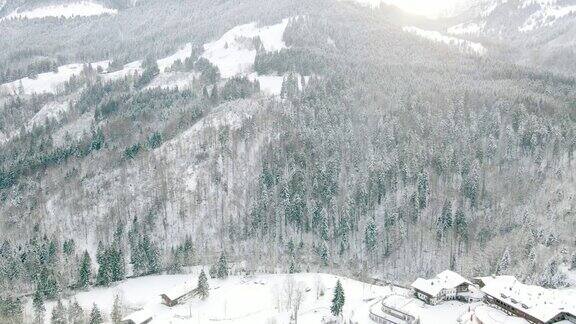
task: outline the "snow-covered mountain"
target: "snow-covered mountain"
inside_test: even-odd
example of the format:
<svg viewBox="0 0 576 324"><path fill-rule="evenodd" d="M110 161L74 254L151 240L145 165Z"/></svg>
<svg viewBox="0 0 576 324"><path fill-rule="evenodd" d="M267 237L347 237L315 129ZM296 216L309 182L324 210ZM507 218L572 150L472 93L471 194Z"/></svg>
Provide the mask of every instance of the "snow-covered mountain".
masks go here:
<svg viewBox="0 0 576 324"><path fill-rule="evenodd" d="M30 9L16 9L1 19L21 19L25 18L30 19L36 19L50 17L60 17L69 18L74 17L95 16L105 14L116 14L117 10L108 8L101 4L88 1L81 1L62 4L44 5Z"/></svg>
<svg viewBox="0 0 576 324"><path fill-rule="evenodd" d="M576 72L576 64L572 58L576 50L576 0L480 0L472 4L470 8L457 17L443 32L454 36L488 44L493 48L492 55L496 57L524 65L536 66L555 72L572 75Z"/></svg>
<svg viewBox="0 0 576 324"><path fill-rule="evenodd" d="M0 256L0 291L14 291L20 296L36 291L54 307L58 298L72 289L83 307L90 307L97 296L77 290L99 284L111 296L141 279L120 283L126 276L181 272L193 266L212 266L225 255L249 272L339 272L352 277L380 276L402 285L451 267L469 278L476 274L509 273L530 284L562 288L569 284L562 268L576 267L573 239L576 225L573 221L576 177L574 162L576 127L573 117L574 80L547 73L547 69L573 63L573 56L561 55L575 43L570 1L509 2L455 1L443 18L430 19L367 0L359 4L333 0L253 0L213 1L150 0L144 2L108 0L89 2L118 12L79 19L13 19L0 22ZM272 276L255 284L236 277L230 282L214 281L214 319L231 296L251 286L260 287L264 303L242 308L238 315L260 311L287 320L289 313L277 314L268 288L284 282ZM0 15L17 14L28 17L53 5L63 10L83 1L7 0ZM345 314L365 324L368 306L378 301L365 294L363 283L344 282L348 303L362 306L347 308ZM160 308L157 294L187 278L160 285L161 278L137 286L153 287L143 295L136 292L133 306L145 306L149 299ZM309 318L328 313L328 296L304 302ZM428 312L421 323L455 323L468 307L449 310L451 321L441 321ZM157 315L177 319L182 307ZM422 312L442 310L422 305ZM315 278L301 278L311 287ZM546 67L523 67L509 62ZM334 277L324 280L334 287Z"/></svg>
<svg viewBox="0 0 576 324"><path fill-rule="evenodd" d="M565 23L573 23L576 18L576 1L572 0L491 0L489 1L480 1L473 5L465 14L471 18L457 25L450 27L448 31L454 34L473 34L488 35L500 37L511 36L520 33L528 33L535 32Z"/></svg>

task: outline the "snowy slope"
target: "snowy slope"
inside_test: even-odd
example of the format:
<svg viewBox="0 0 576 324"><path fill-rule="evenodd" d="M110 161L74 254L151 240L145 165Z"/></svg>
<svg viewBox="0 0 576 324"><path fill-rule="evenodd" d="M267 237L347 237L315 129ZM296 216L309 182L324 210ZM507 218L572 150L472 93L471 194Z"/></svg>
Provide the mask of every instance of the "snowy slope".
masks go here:
<svg viewBox="0 0 576 324"><path fill-rule="evenodd" d="M470 34L474 35L483 34L504 34L518 32L524 33L537 31L543 28L552 26L556 24L564 18L576 18L576 1L542 0L518 0L514 1L502 0L488 0L486 1L478 0L476 6L467 13L471 17L468 21L452 26L447 29L448 33L456 35L463 34Z"/></svg>
<svg viewBox="0 0 576 324"><path fill-rule="evenodd" d="M482 44L458 38L450 36L445 35L439 32L435 31L424 30L413 26L408 26L403 28L404 31L424 38L436 42L438 42L457 47L461 51L465 53L469 53L481 55L486 55L486 50Z"/></svg>
<svg viewBox="0 0 576 324"><path fill-rule="evenodd" d="M218 67L223 78L228 78L239 75L249 76L253 80L259 79L264 93L277 96L280 92L283 76L261 76L253 73L252 69L257 52L254 46L253 39L259 37L265 51L277 51L287 47L283 41L283 35L290 18L286 18L278 24L267 26L258 26L255 22L234 27L215 41L205 44L202 56ZM17 93L22 89L24 94L41 93L55 93L59 87L73 76L81 73L83 64L77 63L62 66L58 68L58 72L51 72L40 74L35 79L25 78L0 85L0 90ZM164 88L185 88L189 87L196 73L175 73L166 71L178 60L183 61L192 55L192 46L189 42L173 54L157 60L160 73L147 88L159 87ZM120 70L108 73L106 71L110 61L91 63L94 68L100 67L105 71L101 75L103 79L108 81L121 79L127 76L143 72L141 59L127 64Z"/></svg>
<svg viewBox="0 0 576 324"><path fill-rule="evenodd" d="M407 289L377 286L342 277L326 274L301 274L287 275L283 274L259 275L249 277L241 276L234 276L224 280L209 279L210 294L206 301L194 299L185 304L170 308L161 304L160 294L187 286L195 286L197 282L197 268L192 275L162 275L128 279L113 287L107 288L96 288L90 291L77 293L71 300L77 300L84 309L89 310L95 302L104 314L110 314L115 294L119 295L125 307L129 309L125 318L142 314L150 314L156 323L188 323L192 321L199 324L216 322L246 324L274 322L281 323L288 323L291 310L289 295L301 290L303 296L298 318L300 323L322 323L323 319L331 318L330 308L333 291L337 280L341 281L345 295L343 318L354 323L371 323L368 312L372 306L378 304L383 297L393 295L404 296L409 302L411 311L420 318L422 324L457 323L463 314L467 313L469 305L451 301L435 307L430 307L409 296L410 292ZM47 314L51 312L54 302L46 304Z"/></svg>
<svg viewBox="0 0 576 324"><path fill-rule="evenodd" d="M30 10L20 11L17 10L11 13L2 19L21 19L25 18L30 19L36 19L48 17L64 17L64 18L92 16L106 14L116 14L117 10L108 8L100 4L86 1L72 3L55 5L51 5L35 8Z"/></svg>
<svg viewBox="0 0 576 324"><path fill-rule="evenodd" d="M518 27L518 30L522 32L527 32L532 31L541 27L550 26L554 24L560 19L566 16L576 14L576 5L563 6L553 5L540 5L540 8L535 12L529 16L522 26Z"/></svg>
<svg viewBox="0 0 576 324"><path fill-rule="evenodd" d="M257 52L253 45L253 38L260 37L263 46L266 51L276 51L286 47L283 41L283 34L289 20L285 18L282 22L274 25L262 27L258 27L257 23L253 23L237 26L225 33L220 39L204 45L205 52L201 56L207 59L219 68L222 77L227 78L237 75L250 72L254 62Z"/></svg>
<svg viewBox="0 0 576 324"><path fill-rule="evenodd" d="M69 80L72 76L81 74L83 68L83 64L76 63L74 64L70 64L59 67L57 72L48 72L40 74L35 78L32 79L28 77L8 83L0 85L0 88L13 93L18 93L22 90L24 94L41 93L51 93L56 92L61 85ZM102 61L91 64L94 69L100 67L105 70L109 63L108 61Z"/></svg>
<svg viewBox="0 0 576 324"><path fill-rule="evenodd" d="M36 126L40 126L48 120L52 120L53 119L58 120L62 117L64 113L68 111L69 103L65 101L55 101L46 104L34 115L32 119L28 122L27 127L28 130Z"/></svg>

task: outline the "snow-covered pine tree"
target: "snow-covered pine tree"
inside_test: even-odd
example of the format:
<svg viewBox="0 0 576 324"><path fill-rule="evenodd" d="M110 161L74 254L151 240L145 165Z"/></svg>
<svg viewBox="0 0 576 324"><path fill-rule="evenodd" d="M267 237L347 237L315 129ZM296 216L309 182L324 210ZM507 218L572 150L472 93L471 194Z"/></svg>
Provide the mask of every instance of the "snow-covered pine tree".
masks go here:
<svg viewBox="0 0 576 324"><path fill-rule="evenodd" d="M213 279L218 277L218 272L216 266L213 264L212 264L209 269L209 274L212 279L213 277Z"/></svg>
<svg viewBox="0 0 576 324"><path fill-rule="evenodd" d="M447 200L444 203L441 213L437 221L437 238L441 241L446 235L446 234L452 226L453 221L452 219L452 215L451 202Z"/></svg>
<svg viewBox="0 0 576 324"><path fill-rule="evenodd" d="M496 273L499 274L504 274L506 270L510 267L511 261L511 257L510 252L508 246L503 253L502 257L499 262L497 266Z"/></svg>
<svg viewBox="0 0 576 324"><path fill-rule="evenodd" d="M198 285L197 289L199 298L203 300L207 298L209 294L209 286L207 277L203 269L202 269L198 279Z"/></svg>
<svg viewBox="0 0 576 324"><path fill-rule="evenodd" d="M22 302L20 298L13 298L9 297L5 298L0 297L0 323L23 323L23 311Z"/></svg>
<svg viewBox="0 0 576 324"><path fill-rule="evenodd" d="M75 299L75 301L68 305L68 323L71 324L83 324L84 322L84 311L77 301Z"/></svg>
<svg viewBox="0 0 576 324"><path fill-rule="evenodd" d="M454 225L457 238L462 241L466 241L468 238L468 224L463 210L460 206L457 210L454 217Z"/></svg>
<svg viewBox="0 0 576 324"><path fill-rule="evenodd" d="M54 324L67 324L66 311L66 310L61 300L58 300L52 311L51 319L51 323Z"/></svg>
<svg viewBox="0 0 576 324"><path fill-rule="evenodd" d="M88 252L86 250L83 255L78 273L78 276L77 287L81 289L86 289L89 285L92 271L91 266L91 259Z"/></svg>
<svg viewBox="0 0 576 324"><path fill-rule="evenodd" d="M122 320L122 307L119 295L116 295L114 299L113 305L110 317L113 324L120 324Z"/></svg>
<svg viewBox="0 0 576 324"><path fill-rule="evenodd" d="M366 227L365 232L365 242L366 248L368 255L372 254L376 247L377 241L377 229L374 220L372 219L368 224Z"/></svg>
<svg viewBox="0 0 576 324"><path fill-rule="evenodd" d="M45 312L44 299L42 292L37 289L33 297L34 317L34 323L36 323L40 324L44 323L44 316Z"/></svg>
<svg viewBox="0 0 576 324"><path fill-rule="evenodd" d="M335 316L339 316L342 312L343 305L345 304L345 296L343 288L339 279L336 284L332 301L331 309L331 313Z"/></svg>
<svg viewBox="0 0 576 324"><path fill-rule="evenodd" d="M94 303L91 311L89 320L89 324L99 324L103 323L103 319L100 311L96 304Z"/></svg>
<svg viewBox="0 0 576 324"><path fill-rule="evenodd" d="M228 265L226 256L224 252L222 252L218 261L217 266L217 277L221 279L227 278L228 276Z"/></svg>

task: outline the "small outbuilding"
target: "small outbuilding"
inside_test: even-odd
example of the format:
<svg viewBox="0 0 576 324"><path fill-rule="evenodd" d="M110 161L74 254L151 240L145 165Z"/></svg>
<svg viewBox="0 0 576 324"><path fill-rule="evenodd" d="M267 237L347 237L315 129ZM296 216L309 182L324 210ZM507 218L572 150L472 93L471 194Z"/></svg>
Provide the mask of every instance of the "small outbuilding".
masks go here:
<svg viewBox="0 0 576 324"><path fill-rule="evenodd" d="M184 285L180 285L175 287L169 291L160 295L162 299L162 303L170 307L183 303L192 298L197 294L197 288L192 288L189 284L185 283Z"/></svg>

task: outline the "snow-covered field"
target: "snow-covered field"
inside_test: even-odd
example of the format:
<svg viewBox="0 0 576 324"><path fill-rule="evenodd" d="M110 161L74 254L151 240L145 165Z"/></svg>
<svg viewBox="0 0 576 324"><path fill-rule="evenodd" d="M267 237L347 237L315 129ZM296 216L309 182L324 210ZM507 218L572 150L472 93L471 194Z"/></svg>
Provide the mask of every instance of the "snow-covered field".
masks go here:
<svg viewBox="0 0 576 324"><path fill-rule="evenodd" d="M45 93L56 92L61 85L70 80L71 76L78 75L83 71L83 64L70 64L59 67L57 72L48 72L39 74L33 79L28 77L1 85L0 86L8 92L18 93L22 90L24 94L41 93ZM92 63L92 67L95 69L99 67L106 69L109 63L108 61L104 61L100 62Z"/></svg>
<svg viewBox="0 0 576 324"><path fill-rule="evenodd" d="M219 39L204 45L205 52L201 56L207 59L219 68L222 77L227 78L241 74L249 73L253 66L257 51L254 47L253 39L259 37L265 50L268 51L277 51L287 46L283 41L283 35L289 19L285 19L280 23L269 26L259 27L254 23L236 26L227 32Z"/></svg>
<svg viewBox="0 0 576 324"><path fill-rule="evenodd" d="M454 324L458 323L475 324L481 323L488 324L523 324L528 323L521 318L510 316L481 302L468 304L455 301L448 301L435 306L428 305L412 297L409 290L396 287L374 285L335 275L310 273L296 274L266 274L250 276L232 276L225 280L209 279L209 297L204 301L194 298L181 305L169 307L162 304L160 294L193 289L197 284L199 268L194 268L191 274L169 275L159 275L128 279L107 288L97 288L71 296L68 300L76 300L87 313L95 303L105 316L109 317L115 296L119 295L123 308L124 317L138 316L153 317L152 323L212 323L216 322L245 324L266 323L288 323L294 307L297 293L301 291L302 297L298 314L299 323L320 323L331 316L330 309L333 292L337 280L341 281L345 295L345 304L343 310L343 319L352 323L373 323L369 316L369 311L379 307L382 299L386 298L388 305L413 315L423 324ZM46 306L47 314L50 314L56 302L48 302Z"/></svg>
<svg viewBox="0 0 576 324"><path fill-rule="evenodd" d="M84 16L92 16L106 14L116 14L117 10L108 8L100 4L88 1L82 1L80 2L45 6L32 9L31 10L21 11L16 10L0 20L7 19L21 19L25 18L30 19L36 19L48 17L62 17L67 18Z"/></svg>
<svg viewBox="0 0 576 324"><path fill-rule="evenodd" d="M433 31L425 30L412 26L403 27L404 31L435 42L438 42L457 47L461 51L465 53L470 53L480 55L485 55L487 51L485 47L482 44L450 36L445 35L437 31Z"/></svg>
<svg viewBox="0 0 576 324"><path fill-rule="evenodd" d="M128 279L112 287L106 288L96 288L86 292L80 292L69 299L78 301L85 311L89 311L95 302L105 316L110 314L115 296L119 295L125 309L125 316L147 314L153 317L152 323L209 323L213 322L246 324L263 323L288 323L291 312L294 306L296 292L301 291L303 295L298 317L300 323L321 323L323 318L329 318L331 301L336 281L340 280L344 289L346 301L343 310L343 318L356 323L371 323L368 310L383 297L391 295L409 295L407 290L395 287L373 285L342 277L326 274L286 274L246 276L233 276L225 280L209 279L210 295L204 302L196 298L171 308L161 304L160 294L184 287L195 287L197 283L197 275L160 275ZM471 305L458 302L449 302L436 306L426 305L417 300L407 297L411 302L408 310L420 318L422 324L455 323L470 310ZM55 303L51 302L45 306L49 315Z"/></svg>
<svg viewBox="0 0 576 324"><path fill-rule="evenodd" d="M161 304L160 294L182 286L196 286L198 275L161 275L129 279L109 288L97 288L77 294L70 299L76 299L84 309L89 311L94 302L107 317L111 310L115 295L119 295L125 307L131 310L125 313L137 312L153 314L153 323L212 323L216 321L224 323L244 323L248 324L261 323L274 319L279 323L287 323L295 299L289 297L299 290L304 294L299 313L299 322L304 323L320 323L322 318L330 316L330 304L336 281L340 279L344 289L346 300L344 307L344 318L348 318L358 323L370 323L367 310L374 301L393 292L391 288L371 285L349 279L326 274L295 274L293 275L258 275L250 277L234 276L224 280L209 279L210 295L205 301L194 299L183 305L179 305L171 308ZM55 302L46 304L47 314L51 312ZM320 291L325 292L321 297Z"/></svg>

